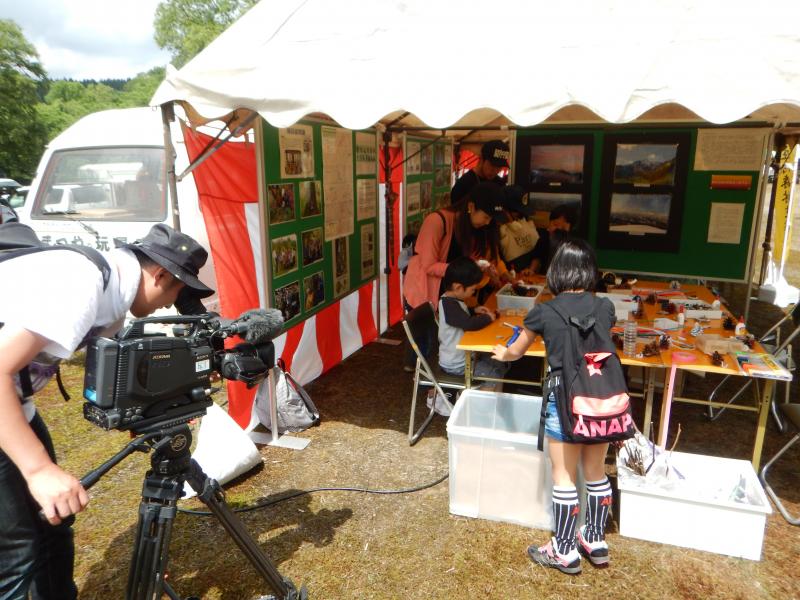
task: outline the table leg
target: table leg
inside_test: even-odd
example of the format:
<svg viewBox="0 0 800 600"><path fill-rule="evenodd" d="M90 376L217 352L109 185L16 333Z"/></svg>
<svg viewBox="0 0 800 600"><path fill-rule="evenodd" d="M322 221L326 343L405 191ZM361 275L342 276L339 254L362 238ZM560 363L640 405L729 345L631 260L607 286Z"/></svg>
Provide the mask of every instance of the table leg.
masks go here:
<svg viewBox="0 0 800 600"><path fill-rule="evenodd" d="M471 369L472 351L465 351L465 369L464 373L465 381L465 385L467 389L471 388Z"/></svg>
<svg viewBox="0 0 800 600"><path fill-rule="evenodd" d="M654 399L656 370L655 368L645 368L646 374L644 391L645 409L643 428L643 435L649 439L651 422L652 422L652 408Z"/></svg>
<svg viewBox="0 0 800 600"><path fill-rule="evenodd" d="M766 425L770 409L774 381L769 379L760 380L756 379L754 381L757 398L759 405L758 421L755 441L754 443L752 463L755 470L758 472L766 429ZM760 395L758 392L759 387L762 387Z"/></svg>

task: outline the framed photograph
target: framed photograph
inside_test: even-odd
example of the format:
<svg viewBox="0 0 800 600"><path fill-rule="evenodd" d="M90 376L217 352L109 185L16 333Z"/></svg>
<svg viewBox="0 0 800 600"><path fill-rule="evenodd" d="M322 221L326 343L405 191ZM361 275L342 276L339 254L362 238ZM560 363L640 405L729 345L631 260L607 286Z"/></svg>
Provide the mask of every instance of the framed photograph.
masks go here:
<svg viewBox="0 0 800 600"><path fill-rule="evenodd" d="M313 143L314 135L312 126L299 124L287 128L279 129L279 140L280 156L281 178L314 177L314 164Z"/></svg>
<svg viewBox="0 0 800 600"><path fill-rule="evenodd" d="M304 310L307 312L312 310L316 307L325 302L325 295L324 276L322 270L303 279L304 301Z"/></svg>
<svg viewBox="0 0 800 600"><path fill-rule="evenodd" d="M666 235L668 230L671 200L671 194L632 194L612 193L608 231L625 233L631 235L640 235L649 234Z"/></svg>
<svg viewBox="0 0 800 600"><path fill-rule="evenodd" d="M433 181L428 180L420 182L420 202L419 207L421 211L427 212L432 208L433 196Z"/></svg>
<svg viewBox="0 0 800 600"><path fill-rule="evenodd" d="M422 147L420 160L421 162L421 173L433 173L433 145L429 142L425 142Z"/></svg>
<svg viewBox="0 0 800 600"><path fill-rule="evenodd" d="M576 218L571 232L588 240L589 232L589 213L588 209L592 183L592 162L594 138L587 134L523 135L518 137L515 155L515 183L529 191L529 200L535 207L534 220L537 228L548 227L550 210L563 205L568 205Z"/></svg>
<svg viewBox="0 0 800 600"><path fill-rule="evenodd" d="M451 188L450 177L450 171L449 167L437 167L435 171L434 184L437 188L444 187Z"/></svg>
<svg viewBox="0 0 800 600"><path fill-rule="evenodd" d="M274 279L296 270L298 266L297 237L296 234L279 237L271 240L272 266L272 273Z"/></svg>
<svg viewBox="0 0 800 600"><path fill-rule="evenodd" d="M681 243L681 231L691 135L686 132L659 132L655 133L623 133L605 135L599 211L597 222L597 247L605 249L666 252L679 252Z"/></svg>
<svg viewBox="0 0 800 600"><path fill-rule="evenodd" d="M338 297L348 292L350 287L349 276L349 237L340 237L333 241L334 249L333 264L334 286L334 297Z"/></svg>
<svg viewBox="0 0 800 600"><path fill-rule="evenodd" d="M406 175L417 175L420 173L421 165L421 160L420 151L421 147L420 143L408 141L406 145L407 156L405 157L406 163Z"/></svg>
<svg viewBox="0 0 800 600"><path fill-rule="evenodd" d="M268 185L268 200L269 224L274 225L285 222L291 221L295 219L295 203L294 184L274 184Z"/></svg>
<svg viewBox="0 0 800 600"><path fill-rule="evenodd" d="M367 224L362 224L360 229L361 249L360 247L361 265L361 280L372 278L375 274L375 226L372 222Z"/></svg>
<svg viewBox="0 0 800 600"><path fill-rule="evenodd" d="M618 143L616 147L616 158L614 170L614 184L628 184L643 187L648 187L656 185L673 185L675 178L675 167L678 148L678 144L632 144Z"/></svg>
<svg viewBox="0 0 800 600"><path fill-rule="evenodd" d="M324 242L323 229L320 227L302 232L301 237L302 247L303 263L303 267L313 264L322 260L324 255Z"/></svg>
<svg viewBox="0 0 800 600"><path fill-rule="evenodd" d="M538 144L530 146L530 156L529 169L530 183L534 185L544 185L554 187L559 187L565 184L582 184L584 180L584 164L585 148L584 144Z"/></svg>
<svg viewBox="0 0 800 600"><path fill-rule="evenodd" d="M529 205L534 207L533 218L536 228L546 228L549 224L549 216L552 210L561 206L567 206L574 214L576 223L582 223L581 212L583 195L581 194L538 192L529 192Z"/></svg>
<svg viewBox="0 0 800 600"><path fill-rule="evenodd" d="M407 215L413 215L419 213L420 209L420 182L415 182L406 184L406 211Z"/></svg>
<svg viewBox="0 0 800 600"><path fill-rule="evenodd" d="M440 165L445 164L445 144L439 143L434 144L434 165Z"/></svg>
<svg viewBox="0 0 800 600"><path fill-rule="evenodd" d="M300 201L300 212L301 218L313 217L322 214L322 190L321 181L316 180L312 181L303 181L299 183Z"/></svg>
<svg viewBox="0 0 800 600"><path fill-rule="evenodd" d="M281 311L284 321L287 322L300 314L300 295L299 282L293 282L279 288L274 291L275 308Z"/></svg>
<svg viewBox="0 0 800 600"><path fill-rule="evenodd" d="M450 206L451 202L450 197L450 191L446 191L448 192L443 192L438 195L437 208L442 208Z"/></svg>

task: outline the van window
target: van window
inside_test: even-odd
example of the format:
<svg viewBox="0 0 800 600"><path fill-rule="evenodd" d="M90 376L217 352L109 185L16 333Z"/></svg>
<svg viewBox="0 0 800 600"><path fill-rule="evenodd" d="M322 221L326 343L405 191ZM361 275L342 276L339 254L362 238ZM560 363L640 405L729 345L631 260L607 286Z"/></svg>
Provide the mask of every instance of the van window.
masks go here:
<svg viewBox="0 0 800 600"><path fill-rule="evenodd" d="M167 213L164 156L164 149L157 147L115 147L54 151L38 190L31 216L35 219L50 219L110 221L163 221Z"/></svg>

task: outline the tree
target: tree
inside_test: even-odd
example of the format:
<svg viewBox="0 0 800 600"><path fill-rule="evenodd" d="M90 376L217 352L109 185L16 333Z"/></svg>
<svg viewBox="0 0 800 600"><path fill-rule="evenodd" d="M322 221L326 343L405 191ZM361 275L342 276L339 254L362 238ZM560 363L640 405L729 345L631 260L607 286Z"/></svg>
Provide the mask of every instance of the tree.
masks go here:
<svg viewBox="0 0 800 600"><path fill-rule="evenodd" d="M202 50L231 24L260 0L165 0L158 5L154 19L155 40L159 47L171 51L173 64L179 68L184 65Z"/></svg>
<svg viewBox="0 0 800 600"><path fill-rule="evenodd" d="M45 72L34 47L24 36L18 25L9 19L0 19L0 111L0 170L5 171L6 176L25 183L32 178L46 142L46 130L39 117L36 107L40 100L36 91L45 79Z"/></svg>

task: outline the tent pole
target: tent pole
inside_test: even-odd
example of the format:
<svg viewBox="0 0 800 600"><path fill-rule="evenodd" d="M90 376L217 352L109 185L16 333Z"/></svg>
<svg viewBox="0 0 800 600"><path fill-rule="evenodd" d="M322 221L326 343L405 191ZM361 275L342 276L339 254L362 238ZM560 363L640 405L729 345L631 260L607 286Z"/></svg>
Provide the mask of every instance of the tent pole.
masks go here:
<svg viewBox="0 0 800 600"><path fill-rule="evenodd" d="M386 241L384 274L386 275L387 289L386 300L387 308L386 312L387 318L387 327L388 329L391 313L391 295L388 291L389 283L389 278L391 274L391 266L393 262L394 231L393 226L394 193L392 188L391 175L392 170L390 162L389 145L392 138L391 132L388 129L383 132L383 148L384 170L385 192L385 222L386 233L385 237ZM379 319L378 334L381 335L380 326L380 303L378 313ZM377 299L380 301L380 294Z"/></svg>
<svg viewBox="0 0 800 600"><path fill-rule="evenodd" d="M174 104L170 102L161 105L162 124L163 124L167 182L169 196L172 201L172 227L177 231L181 231L180 220L180 214L177 190L177 181L175 171L175 167L176 153L172 142L170 122L174 121Z"/></svg>

